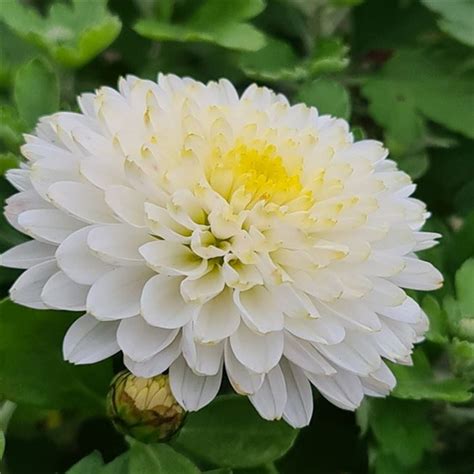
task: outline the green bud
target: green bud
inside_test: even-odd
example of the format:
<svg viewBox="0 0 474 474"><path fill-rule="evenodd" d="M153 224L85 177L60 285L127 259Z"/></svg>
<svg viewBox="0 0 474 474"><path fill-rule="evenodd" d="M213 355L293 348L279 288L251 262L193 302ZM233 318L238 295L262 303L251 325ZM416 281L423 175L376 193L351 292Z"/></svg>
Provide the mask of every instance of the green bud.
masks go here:
<svg viewBox="0 0 474 474"><path fill-rule="evenodd" d="M160 375L150 378L137 377L127 371L122 371L112 380L107 399L107 411L116 429L120 432L143 442L151 442L166 441L176 433L183 423L186 413L182 407L178 404L171 391L168 375Z"/></svg>

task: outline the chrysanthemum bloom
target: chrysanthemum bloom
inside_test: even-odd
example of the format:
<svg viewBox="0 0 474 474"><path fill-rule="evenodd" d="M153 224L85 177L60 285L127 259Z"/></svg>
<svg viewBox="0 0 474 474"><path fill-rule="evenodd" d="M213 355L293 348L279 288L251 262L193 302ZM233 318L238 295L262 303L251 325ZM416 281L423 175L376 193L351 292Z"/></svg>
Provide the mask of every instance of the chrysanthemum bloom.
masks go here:
<svg viewBox="0 0 474 474"><path fill-rule="evenodd" d="M8 200L5 213L11 224L34 239L2 254L2 265L27 269L10 290L15 302L34 308L54 308L87 312L72 325L64 340L64 358L76 364L94 363L122 350L126 367L137 376L150 377L168 370L173 394L185 410L197 410L211 401L218 392L224 370L236 392L247 395L262 417L269 419L285 418L292 426L308 425L313 407L310 382L332 403L346 409L355 409L366 395L386 396L396 383L384 359L409 365L413 344L421 340L428 326L427 317L402 288L429 290L440 287L443 276L430 264L418 259L413 252L433 246L438 235L420 231L428 215L423 203L410 197L415 187L408 176L398 169L379 142L368 140L354 142L347 123L301 104L291 106L285 97L252 84L240 97L227 79L205 85L187 78L160 75L157 83L132 77L120 81L118 91L106 87L78 98L82 113L59 113L43 118L22 149L27 161L23 168L8 172L8 179L20 191Z"/></svg>

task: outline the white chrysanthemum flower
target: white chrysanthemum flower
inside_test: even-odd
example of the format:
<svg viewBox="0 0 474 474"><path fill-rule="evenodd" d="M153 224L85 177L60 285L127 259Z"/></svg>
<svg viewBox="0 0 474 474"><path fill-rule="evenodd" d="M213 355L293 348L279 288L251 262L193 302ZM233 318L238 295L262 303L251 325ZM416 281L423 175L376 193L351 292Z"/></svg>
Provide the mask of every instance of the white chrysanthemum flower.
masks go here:
<svg viewBox="0 0 474 474"><path fill-rule="evenodd" d="M410 197L415 188L409 177L398 169L380 143L366 139L355 143L345 120L318 115L317 109L300 104L291 106L285 97L252 84L240 97L227 79L205 85L187 78L160 75L157 83L132 77L120 81L119 92L107 87L79 97L82 113L59 113L41 119L35 134L27 136L22 151L28 161L24 167L8 172L8 179L20 192L8 199L5 214L13 226L34 239L2 254L2 265L27 269L11 288L11 299L26 306L87 312L72 325L64 340L64 358L76 364L95 363L122 350L125 364L137 376L150 377L169 369L171 387L178 402L188 410L198 410L216 397L224 370L236 392L247 395L263 418L283 418L296 427L308 425L313 407L310 382L329 400L343 409L356 409L365 395L386 396L396 383L383 359L409 365L413 344L421 340L429 325L425 313L402 289L430 290L440 287L443 278L432 265L417 258L413 252L433 246L438 235L420 231L428 215L423 203Z"/></svg>

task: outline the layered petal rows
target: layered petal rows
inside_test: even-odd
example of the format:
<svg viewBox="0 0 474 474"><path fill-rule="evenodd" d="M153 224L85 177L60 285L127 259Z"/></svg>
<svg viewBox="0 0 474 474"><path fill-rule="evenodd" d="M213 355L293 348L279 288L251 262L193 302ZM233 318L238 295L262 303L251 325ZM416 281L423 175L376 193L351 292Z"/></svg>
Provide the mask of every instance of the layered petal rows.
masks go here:
<svg viewBox="0 0 474 474"><path fill-rule="evenodd" d="M351 410L357 408L365 395L386 396L396 383L384 360L409 364L414 343L421 340L429 325L425 314L403 289L432 290L442 285L442 276L432 265L417 258L415 252L435 245L438 235L420 230L428 216L424 203L410 197L415 188L407 174L399 171L381 144L370 140L355 142L346 121L318 114L317 109L300 104L291 106L285 97L252 84L240 97L228 80L203 84L191 79L160 75L157 83L132 77L120 80L119 91L106 87L78 98L82 113L63 112L41 119L34 134L27 136L22 152L27 161L21 168L9 171L8 178L19 192L8 199L4 212L10 224L33 239L2 254L1 265L26 269L11 289L11 298L19 304L40 309L51 308L85 312L70 328L64 340L64 358L75 364L94 363L122 351L125 365L137 376L150 377L169 370L172 392L186 410L198 410L216 397L224 372L237 393L247 395L263 418L282 418L297 428L309 423L313 408L311 384L334 405Z"/></svg>

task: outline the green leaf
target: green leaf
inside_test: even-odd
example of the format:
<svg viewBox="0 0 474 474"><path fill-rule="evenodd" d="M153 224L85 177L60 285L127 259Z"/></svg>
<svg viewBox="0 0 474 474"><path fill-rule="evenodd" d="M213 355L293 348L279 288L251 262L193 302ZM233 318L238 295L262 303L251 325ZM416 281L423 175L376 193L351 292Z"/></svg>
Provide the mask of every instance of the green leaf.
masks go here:
<svg viewBox="0 0 474 474"><path fill-rule="evenodd" d="M380 73L368 79L362 88L362 92L369 101L369 111L373 118L385 129L385 141L392 154L397 160L400 167L414 178L418 178L426 171L428 164L426 149L428 142L426 126L427 119L437 122L457 132L463 133L470 137L474 136L474 129L468 125L474 121L474 90L472 86L473 74L464 70L462 65L467 61L464 55L459 56L457 50L449 51L438 51L417 49L409 50L401 49L386 64ZM450 87L446 90L446 84L449 80Z"/></svg>
<svg viewBox="0 0 474 474"><path fill-rule="evenodd" d="M201 42L213 43L226 48L245 51L255 51L261 49L266 43L264 35L256 27L245 21L256 16L266 7L262 0L206 0L187 20L179 24L173 24L158 20L144 19L138 21L134 27L135 31L141 35L156 41Z"/></svg>
<svg viewBox="0 0 474 474"><path fill-rule="evenodd" d="M385 61L390 52L399 48L418 44L426 36L432 34L436 29L429 11L417 2L413 1L387 0L366 0L363 4L354 10L353 19L353 27L352 48L359 53L366 53L365 59L377 65Z"/></svg>
<svg viewBox="0 0 474 474"><path fill-rule="evenodd" d="M5 435L3 430L0 430L0 462L3 458L3 457L5 449Z"/></svg>
<svg viewBox="0 0 474 474"><path fill-rule="evenodd" d="M377 122L384 127L389 136L406 146L415 145L422 137L425 117L443 125L452 130L474 138L474 130L471 125L474 120L474 104L473 73L463 72L461 65L464 58L448 52L434 52L427 50L413 49L415 50L401 50L386 64L381 73L369 79L361 90L369 101L369 110ZM448 82L450 87L446 88Z"/></svg>
<svg viewBox="0 0 474 474"><path fill-rule="evenodd" d="M314 51L308 61L308 68L312 76L320 74L339 72L345 69L349 63L348 53L349 49L339 38L320 38L317 43Z"/></svg>
<svg viewBox="0 0 474 474"><path fill-rule="evenodd" d="M370 400L366 398L362 402L358 409L357 409L355 414L356 416L356 421L360 429L362 437L368 432L369 426Z"/></svg>
<svg viewBox="0 0 474 474"><path fill-rule="evenodd" d="M58 62L67 67L78 67L87 63L112 43L119 33L121 28L121 23L117 17L111 15L106 8L107 0L96 0L92 1L72 0L72 4L54 3L51 7L47 16L43 18L35 9L25 7L17 0L6 0L0 10L0 18L19 36L25 40L43 48Z"/></svg>
<svg viewBox="0 0 474 474"><path fill-rule="evenodd" d="M19 117L16 109L8 105L0 105L0 144L5 148L13 152L16 152L18 148L23 141L22 133L26 131L27 127L23 120Z"/></svg>
<svg viewBox="0 0 474 474"><path fill-rule="evenodd" d="M429 167L429 161L428 154L424 151L413 153L404 153L398 156L395 152L392 151L400 169L410 175L413 180L419 179L421 177L425 174ZM386 146L391 150L393 150L392 143L394 142L389 140L391 139L386 139Z"/></svg>
<svg viewBox="0 0 474 474"><path fill-rule="evenodd" d="M430 295L424 297L422 304L422 308L428 316L430 321L430 325L429 330L426 334L426 338L430 341L441 344L444 344L448 342L448 325L446 315L435 298Z"/></svg>
<svg viewBox="0 0 474 474"><path fill-rule="evenodd" d="M9 169L18 167L19 163L19 158L14 154L10 152L6 152L8 153L0 153L0 176L4 175L7 170Z"/></svg>
<svg viewBox="0 0 474 474"><path fill-rule="evenodd" d="M12 32L7 26L0 21L0 86L10 86L13 81L14 75L17 69L21 64L30 59L37 54L37 50L32 46L24 41L14 34Z"/></svg>
<svg viewBox="0 0 474 474"><path fill-rule="evenodd" d="M273 463L262 466L259 466L255 468L251 468L243 469L232 470L232 474L279 474L279 472L275 465Z"/></svg>
<svg viewBox="0 0 474 474"><path fill-rule="evenodd" d="M419 183L418 193L418 197L429 204L430 210L437 213L448 214L468 214L471 209L467 208L474 206L474 199L470 202L466 202L459 198L460 192L468 186L474 175L474 160L471 160L474 141L466 139L462 139L454 144L448 144L446 148L430 149L430 156L431 166L423 181ZM458 258L451 260L456 270L459 265L459 258L460 256L461 262L466 259L461 254ZM449 175L450 179L445 178Z"/></svg>
<svg viewBox="0 0 474 474"><path fill-rule="evenodd" d="M366 0L330 0L330 3L334 4L334 5L342 7L349 6L354 6L359 5L365 1Z"/></svg>
<svg viewBox="0 0 474 474"><path fill-rule="evenodd" d="M353 135L354 139L354 141L358 141L363 140L367 138L367 135L365 131L362 127L358 126L354 127L353 127L351 131Z"/></svg>
<svg viewBox="0 0 474 474"><path fill-rule="evenodd" d="M474 209L474 179L467 183L460 189L456 193L453 200L456 208L460 214L466 214Z"/></svg>
<svg viewBox="0 0 474 474"><path fill-rule="evenodd" d="M68 312L36 310L17 305L7 299L0 303L0 394L11 401L47 408L67 408L79 410L83 409L93 413L103 413L104 401L112 375L111 360L89 366L75 366L63 361L61 351L64 334L76 316Z"/></svg>
<svg viewBox="0 0 474 474"><path fill-rule="evenodd" d="M146 474L150 473L159 474L199 474L199 469L187 458L173 450L170 446L163 444L144 444L139 442L134 443L130 451L129 468L129 474Z"/></svg>
<svg viewBox="0 0 474 474"><path fill-rule="evenodd" d="M449 348L449 355L455 372L468 380L472 383L474 383L474 342L465 341L455 338L452 342Z"/></svg>
<svg viewBox="0 0 474 474"><path fill-rule="evenodd" d="M433 444L434 434L429 421L427 406L418 402L399 400L389 398L385 399L370 399L369 422L370 426L378 442L380 450L393 456L401 463L406 466L414 465L420 461L425 451Z"/></svg>
<svg viewBox="0 0 474 474"><path fill-rule="evenodd" d="M349 62L347 56L348 48L338 39L320 39L312 56L305 58L299 58L287 42L267 36L267 45L258 51L242 53L240 59L240 66L247 75L258 80L275 81L296 81L305 80L324 73L338 72L345 68Z"/></svg>
<svg viewBox="0 0 474 474"><path fill-rule="evenodd" d="M461 308L460 302L456 300L449 294L444 301L444 307L448 316L448 320L451 333L459 338L474 342L474 318L468 316L466 317Z"/></svg>
<svg viewBox="0 0 474 474"><path fill-rule="evenodd" d="M299 90L296 99L309 105L317 108L320 114L328 114L347 119L350 117L350 110L351 106L349 93L341 84L335 81L327 79L318 79L310 83L303 85Z"/></svg>
<svg viewBox="0 0 474 474"><path fill-rule="evenodd" d="M286 80L293 81L304 79L308 76L308 71L300 58L295 53L292 48L287 42L277 39L268 37L266 46L257 51L242 53L239 64L241 69L250 77L258 80L275 81L282 81Z"/></svg>
<svg viewBox="0 0 474 474"><path fill-rule="evenodd" d="M474 257L464 262L460 269L456 272L455 281L457 298L459 302L461 310L466 317L474 319Z"/></svg>
<svg viewBox="0 0 474 474"><path fill-rule="evenodd" d="M473 25L474 13L474 2L471 0L420 0L426 7L439 14L438 25L441 30L461 42L469 46L474 46L474 29Z"/></svg>
<svg viewBox="0 0 474 474"><path fill-rule="evenodd" d="M471 399L472 395L469 390L471 385L463 380L456 378L452 378L440 380L435 378L427 358L422 349L418 348L413 354L413 360L414 364L412 367L389 363L389 365L397 380L397 384L392 394L394 397L406 399L420 400L424 399L431 400L442 400L455 403L460 403L465 402Z"/></svg>
<svg viewBox="0 0 474 474"><path fill-rule="evenodd" d="M33 59L18 70L15 80L14 93L14 97L20 116L25 122L29 128L33 128L36 124L39 117L50 114L58 110L59 104L59 86L57 76L47 64L42 59Z"/></svg>
<svg viewBox="0 0 474 474"><path fill-rule="evenodd" d="M99 474L129 474L129 464L130 452L128 451L119 456L102 468Z"/></svg>
<svg viewBox="0 0 474 474"><path fill-rule="evenodd" d="M446 297L444 301L444 306L448 315L450 328L453 334L462 339L466 339L474 343L474 297L473 293L474 283L474 257L466 261L456 273L455 278L455 284L457 297L457 301L451 296Z"/></svg>
<svg viewBox="0 0 474 474"><path fill-rule="evenodd" d="M273 461L283 456L292 447L299 430L292 429L289 425L282 421L269 422L262 419L253 408L245 397L235 396L220 396L212 403L198 412L189 414L187 420L175 442L176 447L206 462L223 467L253 467Z"/></svg>
<svg viewBox="0 0 474 474"><path fill-rule="evenodd" d="M471 235L474 235L474 212L472 212L465 217L461 219L460 224L456 228L452 236L446 241L445 245L446 261L447 269L455 273L463 263L474 255L474 240ZM471 155L463 155L467 157ZM464 172L464 168L460 169Z"/></svg>
<svg viewBox="0 0 474 474"><path fill-rule="evenodd" d="M3 402L0 402L0 466L2 465L1 461L3 458L5 450L6 438L5 434L9 425L10 420L12 417L17 407L16 404L8 400L4 400Z"/></svg>
<svg viewBox="0 0 474 474"><path fill-rule="evenodd" d="M375 456L374 469L374 474L447 474L445 470L440 468L436 461L436 457L429 455L425 457L422 462L412 466L407 466L403 464L393 455L382 451L378 451Z"/></svg>
<svg viewBox="0 0 474 474"><path fill-rule="evenodd" d="M102 472L103 461L101 454L97 451L95 451L90 454L78 462L67 471L66 474L98 474Z"/></svg>
<svg viewBox="0 0 474 474"><path fill-rule="evenodd" d="M3 400L0 404L0 430L6 431L10 421L17 407L15 403L9 400Z"/></svg>

